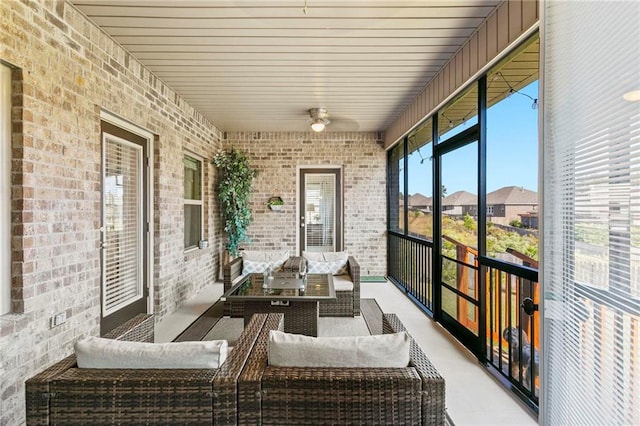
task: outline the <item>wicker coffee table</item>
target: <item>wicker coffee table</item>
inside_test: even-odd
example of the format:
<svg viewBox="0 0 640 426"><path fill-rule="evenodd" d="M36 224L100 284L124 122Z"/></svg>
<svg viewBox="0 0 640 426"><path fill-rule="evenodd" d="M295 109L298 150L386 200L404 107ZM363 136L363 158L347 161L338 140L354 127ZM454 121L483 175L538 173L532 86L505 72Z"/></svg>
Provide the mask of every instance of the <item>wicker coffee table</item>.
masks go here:
<svg viewBox="0 0 640 426"><path fill-rule="evenodd" d="M265 288L263 274L249 274L223 295L221 301L244 301L244 324L248 323L254 313L284 313L284 332L317 336L318 332L319 300L335 300L336 297L331 274L308 274L305 286L296 272L280 272L273 274L274 278Z"/></svg>

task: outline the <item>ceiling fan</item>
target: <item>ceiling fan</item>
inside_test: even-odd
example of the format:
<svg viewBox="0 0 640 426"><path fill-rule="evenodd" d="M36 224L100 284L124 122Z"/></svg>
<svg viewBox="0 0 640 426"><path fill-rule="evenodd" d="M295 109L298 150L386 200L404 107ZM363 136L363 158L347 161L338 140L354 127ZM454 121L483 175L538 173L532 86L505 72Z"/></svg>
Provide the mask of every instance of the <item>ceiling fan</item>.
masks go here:
<svg viewBox="0 0 640 426"><path fill-rule="evenodd" d="M316 132L320 132L324 130L327 125L332 122L328 119L329 115L326 108L312 108L308 110L308 112L310 117L308 121L312 130Z"/></svg>

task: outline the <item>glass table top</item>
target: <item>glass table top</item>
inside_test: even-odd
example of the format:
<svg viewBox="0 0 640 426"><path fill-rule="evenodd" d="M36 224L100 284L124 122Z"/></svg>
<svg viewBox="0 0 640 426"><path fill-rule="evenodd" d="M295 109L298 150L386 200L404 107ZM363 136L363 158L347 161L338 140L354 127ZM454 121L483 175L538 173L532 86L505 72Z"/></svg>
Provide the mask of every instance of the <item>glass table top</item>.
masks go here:
<svg viewBox="0 0 640 426"><path fill-rule="evenodd" d="M335 299L335 293L332 275L328 274L307 274L306 285L296 272L277 272L273 274L273 280L268 280L265 286L263 274L249 274L245 277L222 296L221 300L307 300L311 301L316 300Z"/></svg>

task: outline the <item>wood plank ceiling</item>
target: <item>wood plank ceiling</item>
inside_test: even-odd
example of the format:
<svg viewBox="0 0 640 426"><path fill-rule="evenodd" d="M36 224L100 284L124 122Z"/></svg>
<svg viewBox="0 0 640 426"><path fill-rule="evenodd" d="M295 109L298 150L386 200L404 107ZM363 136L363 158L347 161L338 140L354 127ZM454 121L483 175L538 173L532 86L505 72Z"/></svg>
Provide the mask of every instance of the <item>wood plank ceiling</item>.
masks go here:
<svg viewBox="0 0 640 426"><path fill-rule="evenodd" d="M327 107L331 123L326 131L383 131L389 126L476 29L497 7L499 0L308 0L299 0L70 0L74 5L143 63L156 75L223 131L308 131L308 108Z"/></svg>

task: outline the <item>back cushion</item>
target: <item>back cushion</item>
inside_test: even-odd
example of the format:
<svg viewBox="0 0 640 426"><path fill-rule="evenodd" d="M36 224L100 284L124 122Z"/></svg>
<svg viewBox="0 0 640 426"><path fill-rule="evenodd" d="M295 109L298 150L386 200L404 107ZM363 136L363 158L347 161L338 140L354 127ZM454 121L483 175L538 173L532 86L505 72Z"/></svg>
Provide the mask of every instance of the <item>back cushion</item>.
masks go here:
<svg viewBox="0 0 640 426"><path fill-rule="evenodd" d="M319 261L307 260L307 272L311 274L324 274L341 275L346 273L347 265L347 261L341 261L331 262Z"/></svg>
<svg viewBox="0 0 640 426"><path fill-rule="evenodd" d="M410 359L410 337L406 331L390 334L366 336L334 337L319 338L271 330L269 335L268 348L268 363L273 366L286 367L361 367L397 368L407 367Z"/></svg>
<svg viewBox="0 0 640 426"><path fill-rule="evenodd" d="M333 275L342 275L347 273L348 255L346 251L338 252L312 252L304 251L303 255L307 260L307 273L329 273Z"/></svg>
<svg viewBox="0 0 640 426"><path fill-rule="evenodd" d="M76 342L75 349L78 367L83 368L126 369L207 369L218 368L226 359L228 351L228 342L224 340L201 341L191 342L153 343L124 341L95 337L90 337Z"/></svg>
<svg viewBox="0 0 640 426"><path fill-rule="evenodd" d="M278 271L289 258L289 250L279 251L255 250L244 250L240 252L243 259L243 275L250 273L261 273L265 271L269 265L274 271Z"/></svg>

